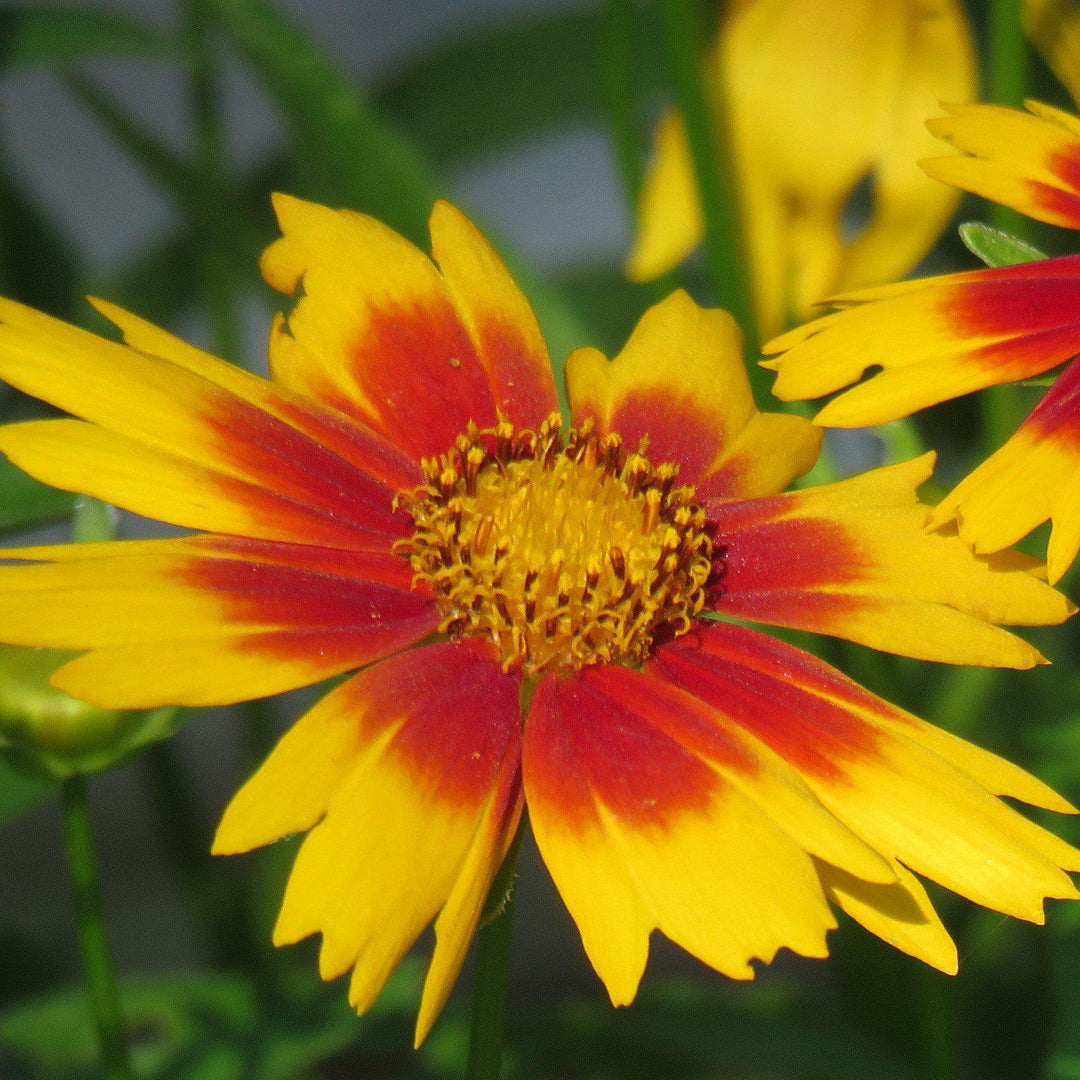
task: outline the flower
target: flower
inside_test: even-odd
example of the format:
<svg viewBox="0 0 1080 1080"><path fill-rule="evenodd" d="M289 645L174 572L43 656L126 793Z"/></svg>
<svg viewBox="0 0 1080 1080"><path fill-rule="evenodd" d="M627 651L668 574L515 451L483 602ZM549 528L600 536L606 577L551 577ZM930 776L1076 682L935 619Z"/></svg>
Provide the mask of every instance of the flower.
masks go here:
<svg viewBox="0 0 1080 1080"><path fill-rule="evenodd" d="M760 332L766 337L809 315L811 306L836 290L879 284L900 277L928 252L954 213L960 196L924 177L914 163L934 146L924 127L941 100L968 101L975 95L976 69L970 31L958 0L900 0L887 4L866 0L742 0L728 5L708 60L707 83L716 113L729 116L733 164L738 180ZM687 138L680 114L666 113L656 129L653 161L646 178L627 272L634 279L651 279L675 267L701 242L704 227ZM855 190L868 178L872 184L872 210L864 227L854 237L847 209Z"/></svg>
<svg viewBox="0 0 1080 1080"><path fill-rule="evenodd" d="M1080 254L930 278L841 295L831 302L840 309L770 342L764 351L778 355L763 365L778 371L773 393L785 400L817 397L857 382L871 365L883 370L827 403L815 420L825 426L852 427L894 420L918 409L991 386L1029 379L1073 359L1080 350ZM1047 519L1053 522L1047 557L1050 581L1058 582L1080 549L1080 487L1073 480L1080 458L1080 412L1076 407L1080 367L1071 363L1012 437L947 496L931 517L932 526L956 519L961 536L981 554L1007 548ZM1080 229L1080 119L1048 106L1029 101L1026 112L985 105L952 108L949 115L931 122L931 130L965 153L923 162L930 175L1053 224Z"/></svg>
<svg viewBox="0 0 1080 1080"><path fill-rule="evenodd" d="M83 650L54 676L57 685L102 707L221 704L289 689L360 668L299 720L226 810L213 849L238 853L304 831L273 938L281 945L321 932L320 971L326 979L352 971L349 1000L362 1011L432 919L436 937L416 1029L422 1040L447 998L526 803L540 851L614 1003L633 999L655 927L723 974L746 979L781 948L824 957L833 904L888 941L948 972L957 956L915 872L999 911L1041 922L1043 898L1078 896L1064 870L1080 869L1080 853L993 797L1001 794L1064 812L1072 808L1031 775L888 704L799 649L709 613L823 632L915 657L1026 668L1042 660L1032 647L994 624L1056 624L1072 610L1022 554L976 559L955 536L923 532L928 511L914 495L932 468L928 457L818 488L779 494L816 459L821 433L804 419L754 410L734 321L677 293L648 312L614 362L583 348L566 365L571 427L561 421L546 351L530 308L489 245L458 211L440 202L431 216L434 262L373 219L278 196L282 235L263 256L266 280L301 299L272 329L270 381L234 368L110 305L96 304L122 330L127 344L108 342L10 302L0 303L0 377L79 416L0 428L0 449L35 476L202 533L178 538L6 550L0 573L0 634L16 643Z"/></svg>

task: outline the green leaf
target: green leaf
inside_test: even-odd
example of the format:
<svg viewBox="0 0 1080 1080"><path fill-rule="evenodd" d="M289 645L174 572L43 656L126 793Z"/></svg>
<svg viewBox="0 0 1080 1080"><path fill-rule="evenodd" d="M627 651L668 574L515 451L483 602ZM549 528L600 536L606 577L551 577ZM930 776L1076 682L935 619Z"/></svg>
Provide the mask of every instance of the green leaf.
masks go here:
<svg viewBox="0 0 1080 1080"><path fill-rule="evenodd" d="M17 818L44 802L56 792L56 785L39 779L33 779L17 774L0 759L0 826Z"/></svg>
<svg viewBox="0 0 1080 1080"><path fill-rule="evenodd" d="M0 529L22 528L40 524L70 515L74 506L75 496L40 483L6 460L0 459Z"/></svg>
<svg viewBox="0 0 1080 1080"><path fill-rule="evenodd" d="M9 5L0 11L0 74L6 75L16 70L41 65L65 65L94 58L155 58L176 56L178 50L167 36L140 22L91 7L42 5L36 3Z"/></svg>
<svg viewBox="0 0 1080 1080"><path fill-rule="evenodd" d="M410 1032L421 980L419 966L406 959L372 1009L360 1019L350 1010L341 983L325 988L308 975L288 981L268 994L250 979L238 975L180 974L133 980L121 987L136 1075L146 1080L286 1080L306 1076L322 1061L361 1041L368 1059L385 1055L389 1068L364 1075L393 1075L394 1056L411 1045ZM99 1076L95 1034L84 990L77 987L0 1012L0 1075L6 1076L2 1054L17 1065L33 1067L32 1076L48 1080L90 1080Z"/></svg>
<svg viewBox="0 0 1080 1080"><path fill-rule="evenodd" d="M990 267L1011 266L1045 259L1046 257L1041 251L1021 240L1007 233L978 222L970 222L961 225L958 230L962 240L969 250Z"/></svg>
<svg viewBox="0 0 1080 1080"><path fill-rule="evenodd" d="M261 81L278 108L301 155L296 164L307 172L306 195L374 215L423 247L427 247L427 217L441 189L429 165L416 148L371 107L365 95L340 74L298 26L265 0L207 0L206 6ZM578 316L557 292L513 258L507 258L513 273L532 303L559 371L569 350L590 340Z"/></svg>

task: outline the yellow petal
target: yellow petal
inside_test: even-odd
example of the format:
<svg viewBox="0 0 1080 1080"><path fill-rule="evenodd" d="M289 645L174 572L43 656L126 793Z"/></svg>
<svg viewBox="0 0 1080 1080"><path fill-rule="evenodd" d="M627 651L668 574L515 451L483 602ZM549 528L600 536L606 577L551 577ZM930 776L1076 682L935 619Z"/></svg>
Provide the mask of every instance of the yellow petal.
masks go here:
<svg viewBox="0 0 1080 1080"><path fill-rule="evenodd" d="M651 281L673 269L686 258L704 237L704 221L684 124L680 115L670 111L662 117L655 130L652 158L643 183L633 244L627 260L626 271L632 281Z"/></svg>
<svg viewBox="0 0 1080 1080"><path fill-rule="evenodd" d="M575 424L593 420L601 431L618 431L628 449L635 450L644 439L654 463L669 462L679 465L679 482L693 484L700 498L770 494L812 467L820 446L821 432L803 418L756 412L744 364L742 334L727 312L700 307L681 289L647 311L616 358L609 363L596 349L579 349L567 360L566 375L568 395Z"/></svg>
<svg viewBox="0 0 1080 1080"><path fill-rule="evenodd" d="M890 945L947 974L957 974L958 958L956 947L933 907L922 885L915 876L898 863L893 864L899 880L891 884L870 884L824 863L818 863L817 868L828 898L865 928Z"/></svg>

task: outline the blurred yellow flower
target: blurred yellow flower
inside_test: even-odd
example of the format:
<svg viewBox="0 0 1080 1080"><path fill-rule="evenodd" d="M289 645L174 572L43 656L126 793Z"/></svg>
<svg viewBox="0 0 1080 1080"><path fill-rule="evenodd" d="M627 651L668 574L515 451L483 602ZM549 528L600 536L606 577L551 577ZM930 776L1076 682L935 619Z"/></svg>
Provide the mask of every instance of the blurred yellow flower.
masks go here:
<svg viewBox="0 0 1080 1080"><path fill-rule="evenodd" d="M923 175L915 163L935 148L924 121L939 112L940 101L965 102L975 95L976 67L970 31L959 2L947 0L731 0L708 59L707 83L715 110L726 109L729 119L761 335L770 336L834 291L890 281L903 275L930 249L955 210L960 195ZM703 238L703 222L684 126L678 113L668 113L657 126L653 161L646 178L627 273L636 280L652 279L680 263ZM872 185L872 209L865 226L857 230L845 214L856 188L868 178Z"/></svg>

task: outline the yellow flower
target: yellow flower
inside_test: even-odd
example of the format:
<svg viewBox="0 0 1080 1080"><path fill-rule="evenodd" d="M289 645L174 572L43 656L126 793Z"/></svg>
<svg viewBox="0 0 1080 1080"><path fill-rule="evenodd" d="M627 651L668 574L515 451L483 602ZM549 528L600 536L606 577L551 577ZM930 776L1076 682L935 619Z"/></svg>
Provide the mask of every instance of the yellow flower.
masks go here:
<svg viewBox="0 0 1080 1080"><path fill-rule="evenodd" d="M991 386L1030 379L1071 360L1046 395L1008 441L952 491L934 511L933 526L956 520L961 535L979 554L1003 550L1049 519L1053 524L1047 555L1050 582L1058 582L1080 551L1080 365L1074 359L1080 352L1080 254L991 269L975 270L840 295L832 301L840 309L776 339L765 350L778 355L763 365L778 371L773 393L785 400L813 398L851 386L820 410L818 424L850 428L893 420L927 406ZM931 123L932 131L962 152L923 162L928 174L1052 224L1080 230L1080 117L1031 101L1026 112L987 105L957 107ZM881 370L859 383L870 366Z"/></svg>
<svg viewBox="0 0 1080 1080"><path fill-rule="evenodd" d="M716 108L728 111L760 332L770 337L834 291L895 280L927 253L955 211L959 195L925 178L914 163L934 146L924 124L943 101L967 101L974 95L976 72L969 30L958 0L736 0L728 6L708 62L707 78ZM628 272L635 279L651 279L679 264L701 240L704 226L681 116L670 112L658 124L653 162L645 184ZM870 220L854 235L844 213L857 186L868 177L873 187Z"/></svg>
<svg viewBox="0 0 1080 1080"><path fill-rule="evenodd" d="M101 707L228 704L356 671L297 722L224 812L214 851L236 853L305 831L273 937L280 945L321 933L320 971L326 979L351 972L350 1001L363 1011L425 928L434 921L435 941L416 1028L422 1040L447 999L526 804L539 849L615 1004L634 998L655 928L725 975L746 980L782 948L821 958L837 907L889 942L945 972L956 970L956 952L916 873L999 911L1041 922L1044 898L1080 896L1065 871L1080 869L1080 853L1004 804L998 794L1068 813L1072 807L1029 774L880 700L809 654L718 615L826 633L910 656L1024 668L1042 661L1038 651L997 624L1057 624L1073 610L1018 553L977 560L955 535L929 534L915 490L931 473L930 456L823 487L781 493L816 460L821 433L805 420L754 409L734 321L678 293L646 313L615 360L582 348L567 361L569 424L561 420L545 347L526 301L485 239L452 206L437 204L431 220L433 260L372 219L278 196L282 235L263 256L266 280L300 300L272 329L269 381L236 369L112 306L99 303L127 343L108 342L10 302L0 302L0 378L77 415L0 428L0 449L36 477L199 532L180 538L6 550L0 572L0 635L15 643L80 650L53 680Z"/></svg>

